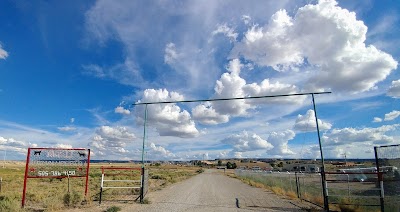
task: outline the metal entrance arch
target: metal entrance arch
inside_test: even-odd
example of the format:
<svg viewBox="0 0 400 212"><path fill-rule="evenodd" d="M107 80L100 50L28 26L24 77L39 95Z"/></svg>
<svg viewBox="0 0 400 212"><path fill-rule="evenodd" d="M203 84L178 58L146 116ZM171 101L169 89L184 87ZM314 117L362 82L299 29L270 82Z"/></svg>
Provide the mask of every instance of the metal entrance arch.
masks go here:
<svg viewBox="0 0 400 212"><path fill-rule="evenodd" d="M134 106L141 105L145 105L144 124L144 129L142 149L142 168L144 168L144 162L145 146L146 134L147 112L147 106L154 104L167 104L182 103L205 102L222 101L243 100L252 99L275 98L283 97L298 96L306 96L311 95L312 99L313 106L316 124L321 159L322 165L321 173L323 193L324 199L324 210L329 212L328 195L327 197L326 182L325 170L324 159L322 149L321 139L319 129L318 119L316 110L316 106L315 102L314 95L325 94L329 94L332 92L312 92L308 93L301 93L287 94L275 95L257 96L247 97L225 98L210 99L194 100L168 101L158 102L140 102L131 104Z"/></svg>

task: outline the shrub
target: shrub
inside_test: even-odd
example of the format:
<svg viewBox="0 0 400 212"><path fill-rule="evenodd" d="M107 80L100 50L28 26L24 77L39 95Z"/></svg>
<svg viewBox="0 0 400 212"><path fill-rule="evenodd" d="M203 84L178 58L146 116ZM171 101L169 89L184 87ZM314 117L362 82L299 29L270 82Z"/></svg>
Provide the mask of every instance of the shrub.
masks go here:
<svg viewBox="0 0 400 212"><path fill-rule="evenodd" d="M105 212L117 212L121 210L121 208L117 206L113 206L109 208L107 208Z"/></svg>
<svg viewBox="0 0 400 212"><path fill-rule="evenodd" d="M148 198L144 198L146 199L143 199L143 204L150 204L151 203L149 199Z"/></svg>
<svg viewBox="0 0 400 212"><path fill-rule="evenodd" d="M69 193L65 194L63 198L64 205L68 207L72 206L76 207L75 206L79 205L82 201L82 197L79 193L75 192L71 193L73 194Z"/></svg>

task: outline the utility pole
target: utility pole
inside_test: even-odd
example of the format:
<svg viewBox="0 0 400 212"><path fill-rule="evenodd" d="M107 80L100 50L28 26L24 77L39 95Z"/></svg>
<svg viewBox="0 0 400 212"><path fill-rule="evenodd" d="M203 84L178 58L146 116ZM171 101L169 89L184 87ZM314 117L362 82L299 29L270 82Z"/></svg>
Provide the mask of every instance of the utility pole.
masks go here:
<svg viewBox="0 0 400 212"><path fill-rule="evenodd" d="M144 203L144 194L145 172L144 155L145 157L145 147L146 133L147 115L147 108L148 104L145 104L144 124L143 142L142 147L142 163L141 180L140 198L140 202L143 203Z"/></svg>
<svg viewBox="0 0 400 212"><path fill-rule="evenodd" d="M329 211L329 207L327 191L326 184L325 167L323 154L322 145L319 129L318 119L316 109L314 94L312 94L311 93L314 112L316 123L318 139L320 151L321 160L322 164L321 171L322 185L324 200L324 209L325 211Z"/></svg>
<svg viewBox="0 0 400 212"><path fill-rule="evenodd" d="M3 168L5 168L6 152L6 150L4 150L4 154L3 163Z"/></svg>
<svg viewBox="0 0 400 212"><path fill-rule="evenodd" d="M347 156L346 152L342 154L340 154L344 156L345 162L345 166L347 166Z"/></svg>

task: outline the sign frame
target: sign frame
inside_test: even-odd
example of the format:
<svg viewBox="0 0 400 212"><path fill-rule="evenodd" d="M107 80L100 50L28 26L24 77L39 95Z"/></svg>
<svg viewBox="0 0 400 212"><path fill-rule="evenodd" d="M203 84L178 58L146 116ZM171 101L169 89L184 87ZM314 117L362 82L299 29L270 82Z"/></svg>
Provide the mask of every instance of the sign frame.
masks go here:
<svg viewBox="0 0 400 212"><path fill-rule="evenodd" d="M22 208L24 208L26 199L27 181L30 178L55 178L59 179L64 178L85 178L85 196L87 196L88 190L89 177L90 161L90 149L80 148L38 148L28 148L28 152L27 154L25 170L23 187L22 202ZM74 163L78 164L82 163L84 168L86 164L86 170L80 175L75 175L75 171L63 171L66 173L62 173L59 171L51 171L54 173L49 175L48 171L38 171L38 176L33 176L29 173L36 171L35 168L30 168L31 156L31 151L35 152L32 154L40 156L42 153L42 151L47 152L48 156L50 150L53 154L56 152L65 152L66 154L65 156L61 154L56 154L52 157L58 158L62 158L57 160L52 160L51 157L44 160L39 159L34 161L52 164L68 165L74 167L79 167L78 165L74 165ZM66 156L69 154L66 152L77 152L82 159L74 160L68 159ZM84 151L84 153L78 152L80 151Z"/></svg>

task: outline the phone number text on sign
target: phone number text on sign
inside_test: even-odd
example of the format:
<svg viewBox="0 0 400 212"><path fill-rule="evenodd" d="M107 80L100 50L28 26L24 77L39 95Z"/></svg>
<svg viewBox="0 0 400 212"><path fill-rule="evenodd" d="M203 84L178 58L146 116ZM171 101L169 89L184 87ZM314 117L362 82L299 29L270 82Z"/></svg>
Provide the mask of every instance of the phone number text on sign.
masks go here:
<svg viewBox="0 0 400 212"><path fill-rule="evenodd" d="M38 176L44 177L49 176L74 176L76 175L76 171L72 170L67 170L69 171L38 171Z"/></svg>

